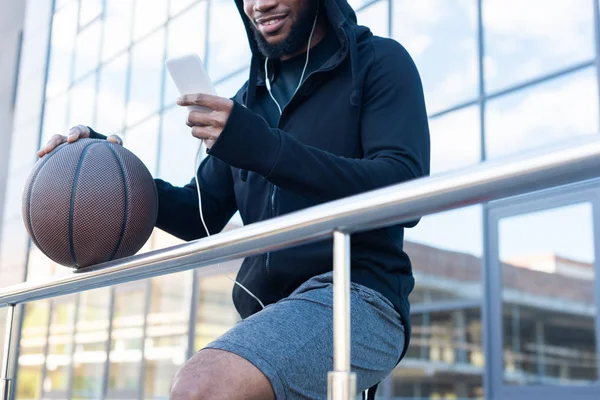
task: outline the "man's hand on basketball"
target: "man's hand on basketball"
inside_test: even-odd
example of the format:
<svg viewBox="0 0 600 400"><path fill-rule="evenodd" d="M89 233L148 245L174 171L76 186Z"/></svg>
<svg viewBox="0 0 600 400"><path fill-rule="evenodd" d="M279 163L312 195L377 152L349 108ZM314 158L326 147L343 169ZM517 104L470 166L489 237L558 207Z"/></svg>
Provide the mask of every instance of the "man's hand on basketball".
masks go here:
<svg viewBox="0 0 600 400"><path fill-rule="evenodd" d="M205 94L190 94L182 96L177 100L177 104L181 106L198 106L205 107L208 111L203 111L193 110L189 112L186 124L193 129L191 132L194 137L205 140L208 148L210 149L220 135L228 119L234 104L232 100L222 97Z"/></svg>
<svg viewBox="0 0 600 400"><path fill-rule="evenodd" d="M61 135L57 134L52 136L48 142L37 153L37 157L42 157L50 152L60 145L66 142L72 143L78 140L78 139L89 138L91 133L88 127L84 125L77 125L69 130L69 136ZM111 135L106 139L116 144L122 145L123 143L122 139L117 135Z"/></svg>

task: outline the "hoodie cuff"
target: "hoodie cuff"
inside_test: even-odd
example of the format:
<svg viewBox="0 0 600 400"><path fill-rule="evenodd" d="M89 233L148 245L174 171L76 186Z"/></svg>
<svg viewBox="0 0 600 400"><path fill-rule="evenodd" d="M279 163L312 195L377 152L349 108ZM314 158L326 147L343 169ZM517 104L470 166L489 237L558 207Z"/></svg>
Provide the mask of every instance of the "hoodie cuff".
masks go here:
<svg viewBox="0 0 600 400"><path fill-rule="evenodd" d="M262 118L252 111L234 101L234 105L227 121L219 137L207 153L234 167L255 172L265 177L269 175L278 157L281 143L281 139L278 130L271 129Z"/></svg>
<svg viewBox="0 0 600 400"><path fill-rule="evenodd" d="M99 139L106 140L107 138L107 136L101 134L96 132L92 128L88 126L88 128L90 131L90 136L88 136L92 139Z"/></svg>

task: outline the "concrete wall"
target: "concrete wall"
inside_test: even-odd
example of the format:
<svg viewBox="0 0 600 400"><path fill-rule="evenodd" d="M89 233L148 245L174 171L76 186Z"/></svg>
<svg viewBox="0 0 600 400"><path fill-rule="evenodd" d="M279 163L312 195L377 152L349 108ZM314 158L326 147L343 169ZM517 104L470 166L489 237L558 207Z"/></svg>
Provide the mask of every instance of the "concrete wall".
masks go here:
<svg viewBox="0 0 600 400"><path fill-rule="evenodd" d="M19 37L23 28L26 0L0 0L0 227L3 220L4 198L6 191L7 176L8 172L9 153L11 146L11 137L13 122L13 100L15 88L15 83L19 41ZM0 241L2 232L0 228Z"/></svg>

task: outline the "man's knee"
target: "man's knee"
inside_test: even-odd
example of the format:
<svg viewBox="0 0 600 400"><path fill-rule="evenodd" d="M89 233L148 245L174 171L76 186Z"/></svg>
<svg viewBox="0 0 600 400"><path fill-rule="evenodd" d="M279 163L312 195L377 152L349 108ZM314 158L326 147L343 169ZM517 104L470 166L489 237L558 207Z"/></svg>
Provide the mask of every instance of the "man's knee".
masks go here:
<svg viewBox="0 0 600 400"><path fill-rule="evenodd" d="M221 400L238 399L274 399L274 395L268 379L253 365L246 360L234 354L220 350L207 349L199 352L184 364L174 377L170 400L210 400L217 399Z"/></svg>

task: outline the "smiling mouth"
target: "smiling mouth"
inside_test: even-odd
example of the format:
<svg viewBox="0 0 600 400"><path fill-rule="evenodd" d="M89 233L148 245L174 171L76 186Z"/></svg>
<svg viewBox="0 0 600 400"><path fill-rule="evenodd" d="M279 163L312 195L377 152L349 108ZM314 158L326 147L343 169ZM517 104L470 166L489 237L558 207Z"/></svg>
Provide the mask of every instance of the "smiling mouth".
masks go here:
<svg viewBox="0 0 600 400"><path fill-rule="evenodd" d="M273 16L265 17L255 20L256 25L261 32L268 34L273 34L277 32L284 25L287 15L275 15Z"/></svg>

